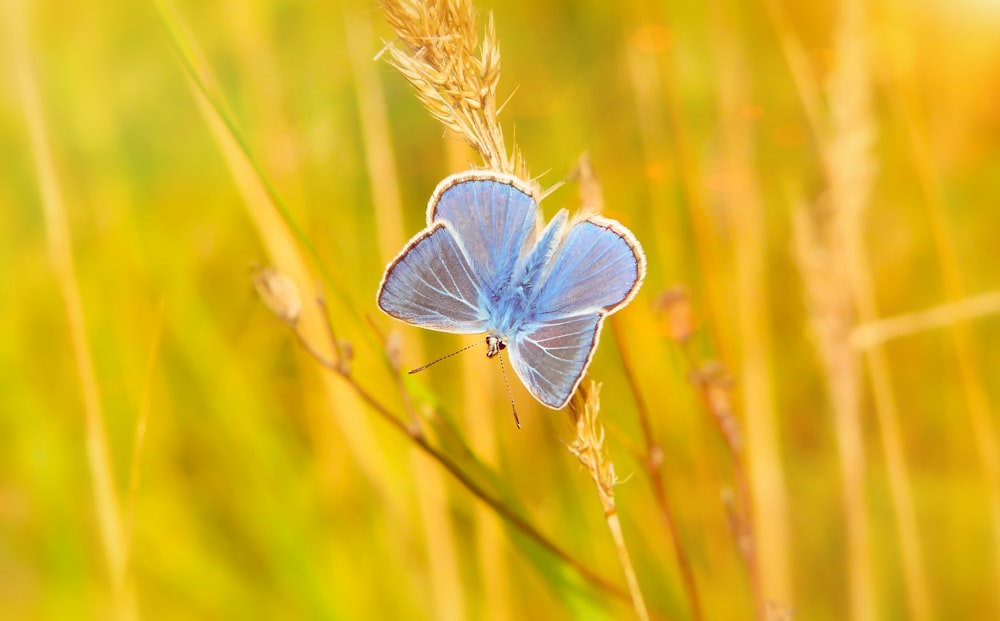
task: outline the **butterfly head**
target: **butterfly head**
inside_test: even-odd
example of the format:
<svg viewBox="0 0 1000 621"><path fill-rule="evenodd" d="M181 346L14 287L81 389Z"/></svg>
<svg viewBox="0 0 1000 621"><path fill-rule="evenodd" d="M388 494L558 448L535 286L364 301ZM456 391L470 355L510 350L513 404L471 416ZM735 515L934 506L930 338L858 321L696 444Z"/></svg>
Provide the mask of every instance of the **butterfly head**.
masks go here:
<svg viewBox="0 0 1000 621"><path fill-rule="evenodd" d="M489 334L486 339L486 343L488 347L487 355L488 359L494 357L507 347L507 340L506 338L496 334Z"/></svg>

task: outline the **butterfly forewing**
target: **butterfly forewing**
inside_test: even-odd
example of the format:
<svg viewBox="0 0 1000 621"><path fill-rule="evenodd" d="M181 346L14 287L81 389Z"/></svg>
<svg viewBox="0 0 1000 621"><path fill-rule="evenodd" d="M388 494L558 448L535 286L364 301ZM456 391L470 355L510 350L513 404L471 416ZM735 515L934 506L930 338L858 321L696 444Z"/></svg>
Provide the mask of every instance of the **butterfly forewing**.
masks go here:
<svg viewBox="0 0 1000 621"><path fill-rule="evenodd" d="M415 238L388 267L378 294L377 302L380 308L393 317L417 326L454 333L478 333L488 329L485 313L480 303L480 291L472 268L447 225L440 223Z"/></svg>
<svg viewBox="0 0 1000 621"><path fill-rule="evenodd" d="M514 181L501 178L459 180L436 191L436 203L432 198L431 220L446 222L460 241L483 290L494 296L502 291L513 274L526 242L534 230L537 205L529 194L515 186Z"/></svg>
<svg viewBox="0 0 1000 621"><path fill-rule="evenodd" d="M587 315L558 319L532 326L512 338L509 345L511 363L522 382L533 395L546 406L557 409L563 407L572 394L589 361L599 332L602 315L595 313Z"/></svg>
<svg viewBox="0 0 1000 621"><path fill-rule="evenodd" d="M628 302L638 289L645 272L645 258L636 241L629 231L615 221L596 217L578 223L572 227L553 259L547 276L541 286L536 303L538 319L573 315L590 311L613 312Z"/></svg>

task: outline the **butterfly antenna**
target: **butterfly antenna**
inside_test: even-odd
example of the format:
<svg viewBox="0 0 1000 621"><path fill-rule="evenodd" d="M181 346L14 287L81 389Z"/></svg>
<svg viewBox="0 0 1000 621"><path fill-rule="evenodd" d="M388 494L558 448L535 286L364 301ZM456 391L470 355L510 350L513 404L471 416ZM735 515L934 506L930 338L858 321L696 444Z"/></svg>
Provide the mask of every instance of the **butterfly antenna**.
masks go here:
<svg viewBox="0 0 1000 621"><path fill-rule="evenodd" d="M481 341L478 341L454 352L450 353L420 367L408 371L408 374L414 374L423 370L439 362L463 352L469 349L483 344L485 340Z"/></svg>
<svg viewBox="0 0 1000 621"><path fill-rule="evenodd" d="M502 352L499 356L502 374L510 401L512 408L513 415L517 428L520 429L521 425L518 416L515 403L505 369Z"/></svg>

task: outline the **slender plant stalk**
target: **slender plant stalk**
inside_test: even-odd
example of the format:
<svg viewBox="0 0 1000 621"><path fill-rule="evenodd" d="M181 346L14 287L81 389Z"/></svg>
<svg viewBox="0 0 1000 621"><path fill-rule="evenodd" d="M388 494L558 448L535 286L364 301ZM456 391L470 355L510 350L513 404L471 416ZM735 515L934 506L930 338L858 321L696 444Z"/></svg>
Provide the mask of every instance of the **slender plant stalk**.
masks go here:
<svg viewBox="0 0 1000 621"><path fill-rule="evenodd" d="M614 467L604 447L605 431L599 419L600 405L600 386L591 380L582 383L570 401L569 410L577 431L576 439L567 447L588 471L592 477L629 591L636 617L642 621L648 621L649 616L632 562L623 535L615 501L614 488L617 483Z"/></svg>
<svg viewBox="0 0 1000 621"><path fill-rule="evenodd" d="M871 104L867 18L863 0L842 0L840 21L835 38L836 59L829 86L831 129L826 161L831 205L842 220L844 242L844 261L854 305L862 322L873 322L878 316L874 282L867 260L864 238L864 222L874 165L872 152L875 129ZM921 621L931 618L930 586L926 578L922 542L918 532L915 508L887 355L882 347L872 347L866 354L897 523L906 592L912 618Z"/></svg>
<svg viewBox="0 0 1000 621"><path fill-rule="evenodd" d="M734 517L734 531L737 547L747 571L756 614L764 614L766 601L762 583L755 539L756 530L754 526L756 515L753 509L754 498L751 492L751 486L744 455L744 442L740 428L732 410L731 393L731 382L719 368L714 368L710 365L700 364L688 342L681 342L680 346L688 371L703 407L719 433L732 461L737 500Z"/></svg>
<svg viewBox="0 0 1000 621"><path fill-rule="evenodd" d="M385 99L376 66L371 57L375 39L368 16L363 16L345 2L343 11L345 28L364 145L377 234L377 246L383 260L387 262L398 253L408 238L403 228L405 221ZM436 618L456 621L467 618L465 595L459 563L459 546L449 505L444 473L417 450L411 453L414 487L423 535L422 539L429 568L428 578L432 591ZM420 340L411 330L403 334L405 351L414 359L425 360L424 349Z"/></svg>
<svg viewBox="0 0 1000 621"><path fill-rule="evenodd" d="M861 383L861 360L851 344L849 336L855 319L846 257L847 251L844 211L833 204L819 202L797 212L795 233L796 257L805 287L812 332L832 405L841 476L843 499L849 608L851 619L868 621L876 618L877 607L871 557L871 540L865 491L866 459L862 426ZM859 185L856 189L865 192L867 185Z"/></svg>
<svg viewBox="0 0 1000 621"><path fill-rule="evenodd" d="M796 215L795 226L796 257L805 287L812 334L821 363L833 411L843 496L846 566L850 619L867 621L876 619L875 587L872 572L870 533L865 496L866 459L862 426L861 381L861 360L849 340L854 317L849 275L844 258L847 252L843 213L822 202L802 208Z"/></svg>
<svg viewBox="0 0 1000 621"><path fill-rule="evenodd" d="M798 91L819 149L823 170L830 188L830 208L839 220L843 243L841 256L826 260L844 264L853 305L862 324L873 324L877 319L874 289L864 249L862 221L869 191L865 177L870 174L873 124L869 101L871 88L867 70L864 5L856 0L843 0L841 24L837 37L837 64L830 82L830 129L820 121L817 80L807 70L778 4L769 1L768 7L778 29L798 87ZM889 483L898 526L907 596L914 619L926 619L931 613L921 542L919 536L887 358L881 347L873 343L866 353L889 478ZM869 581L857 575L858 570L870 574L868 552L858 549L865 544L860 521L867 518L854 514L852 566L849 570L854 578L852 614L870 619L875 607L873 591ZM863 513L863 493L856 464L842 463L849 502L852 497L859 506L848 510L853 514ZM842 462L860 454L860 440L848 437L857 434L857 422L840 428Z"/></svg>
<svg viewBox="0 0 1000 621"><path fill-rule="evenodd" d="M662 449L655 441L648 409L628 354L627 346L617 320L610 320L609 323L617 344L624 371L637 406L645 450L637 453L644 465L659 509L659 513L670 538L681 575L683 586L695 619L700 620L703 616L692 569L686 554L668 503L665 484L660 470L663 459ZM584 154L577 164L574 176L577 182L582 212L602 213L605 203L602 187L593 171L588 154ZM596 393L593 397L595 407L600 406Z"/></svg>
<svg viewBox="0 0 1000 621"><path fill-rule="evenodd" d="M655 179L657 174L669 174L658 170L671 159L675 159L682 202L690 220L692 241L697 260L690 263L686 257L680 259L698 272L698 290L704 292L701 305L706 317L706 325L719 358L727 360L731 339L722 309L728 304L722 286L723 276L704 188L703 174L681 102L677 59L670 29L666 25L671 19L659 13L655 4L647 3L640 18L633 21L647 25L625 36L629 41L626 58L636 106L635 113L640 129L638 133L653 201L660 195L657 186L665 184ZM652 206L654 216L667 209L667 205ZM672 153L661 152L666 144L672 145ZM652 233L657 235L662 227L657 226ZM670 241L669 246L678 245Z"/></svg>
<svg viewBox="0 0 1000 621"><path fill-rule="evenodd" d="M192 92L241 194L247 211L274 265L293 279L299 288L309 286L314 281L300 248L305 248L327 283L341 297L342 290L325 267L315 249L302 232L266 174L249 149L213 80L206 63L201 61L179 18L164 1L154 0L169 39L188 78ZM321 374L322 383L338 425L348 438L344 445L367 478L378 490L379 496L387 501L387 511L393 523L402 524L408 522L407 511L389 479L390 469L377 442L374 430L368 418L359 414L362 408L355 394L334 376ZM301 325L306 334L326 347L324 322L311 306L303 313Z"/></svg>
<svg viewBox="0 0 1000 621"><path fill-rule="evenodd" d="M665 483L661 472L663 453L653 434L649 411L638 382L625 341L617 320L612 318L609 323L617 344L624 372L636 403L644 445L640 460L645 467L662 522L671 540L677 564L680 571L684 590L690 605L693 620L701 621L704 616L693 571L668 502Z"/></svg>
<svg viewBox="0 0 1000 621"><path fill-rule="evenodd" d="M858 326L851 332L850 339L852 347L864 350L895 339L916 334L934 329L953 326L959 323L1000 313L1000 292L987 292L933 307L925 310L877 320L871 323Z"/></svg>
<svg viewBox="0 0 1000 621"><path fill-rule="evenodd" d="M782 5L774 0L764 0L788 64L822 165L822 171L831 189L828 201L816 203L798 212L795 224L796 257L805 283L811 324L833 408L843 492L846 539L846 569L850 619L862 621L877 618L878 607L871 555L871 542L865 488L866 469L862 426L860 360L852 350L849 333L856 319L848 241L853 205L870 192L867 172L854 161L856 154L845 156L837 166L837 145L851 145L854 137L866 138L861 122L868 119L856 114L853 123L831 128L824 113L819 83L790 25ZM848 101L842 89L840 102Z"/></svg>
<svg viewBox="0 0 1000 621"><path fill-rule="evenodd" d="M486 504L512 526L534 541L552 555L576 570L581 576L602 590L620 599L629 600L629 594L603 577L553 542L516 511L501 500L491 495L445 453L430 443L420 427L395 414L367 389L357 382L344 364L321 353L293 322L292 328L299 342L307 353L323 368L342 379L362 401L392 428L401 433L431 458L437 462L474 496ZM321 309L321 315L329 321L324 299L320 297L317 301Z"/></svg>
<svg viewBox="0 0 1000 621"><path fill-rule="evenodd" d="M88 467L93 486L93 497L103 553L108 567L116 617L120 619L136 618L135 600L126 582L125 541L122 515L112 469L112 463L106 436L104 416L94 364L87 338L87 330L74 262L72 243L66 212L66 202L62 192L50 145L50 141L27 34L31 30L25 6L19 2L6 2L4 6L7 38L11 43L17 82L41 197L48 252L62 299L84 403L85 417L85 441Z"/></svg>
<svg viewBox="0 0 1000 621"><path fill-rule="evenodd" d="M892 104L903 122L910 147L907 151L912 157L918 186L923 198L922 203L931 226L937 264L940 268L947 301L953 303L960 303L967 293L954 241L951 234L942 193L941 182L934 163L932 151L927 143L926 132L922 130L913 80L902 71L896 71L889 91ZM971 428L985 483L993 532L993 573L996 614L1000 614L1000 438L995 420L995 413L981 375L984 366L975 345L975 337L968 326L961 323L952 323L947 327L957 363L964 397L969 411ZM896 61L896 54L886 53L891 68Z"/></svg>
<svg viewBox="0 0 1000 621"><path fill-rule="evenodd" d="M141 476L142 456L144 451L147 426L152 400L154 373L159 352L163 322L165 303L165 298L160 302L152 334L152 340L144 374L143 387L134 439L124 522L125 522L125 549L123 553L126 572L131 562L131 552L133 540L135 519L135 504L137 499Z"/></svg>
<svg viewBox="0 0 1000 621"><path fill-rule="evenodd" d="M751 121L741 117L739 106L751 98L744 83L743 55L732 35L736 30L729 21L732 10L728 3L717 0L713 4L713 39L720 58L720 83L719 108L722 142L730 186L728 191L735 235L733 258L736 272L735 303L738 308L738 335L740 354L739 376L747 444L746 462L754 513L754 537L763 601L758 601L757 618L764 619L767 613L761 606L765 601L790 609L794 604L789 538L790 527L784 469L782 461L772 373L766 257L767 249L767 210L757 183Z"/></svg>
<svg viewBox="0 0 1000 621"><path fill-rule="evenodd" d="M753 599L754 609L757 614L767 614L756 553L753 502L749 480L744 462L744 440L740 426L733 412L731 395L732 383L723 366L717 363L700 363L691 345L698 321L686 290L682 286L668 291L661 296L658 305L664 316L668 336L677 343L687 368L688 375L706 412L716 428L732 461L736 490L735 506L728 505L730 526L736 541L736 547L745 565Z"/></svg>

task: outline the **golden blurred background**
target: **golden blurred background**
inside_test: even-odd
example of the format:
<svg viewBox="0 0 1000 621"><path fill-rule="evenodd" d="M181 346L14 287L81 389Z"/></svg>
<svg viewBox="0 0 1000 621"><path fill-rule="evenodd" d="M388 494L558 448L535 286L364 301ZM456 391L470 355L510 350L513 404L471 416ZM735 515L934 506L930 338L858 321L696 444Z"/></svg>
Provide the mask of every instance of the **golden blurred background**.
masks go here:
<svg viewBox="0 0 1000 621"><path fill-rule="evenodd" d="M422 225L427 200L439 179L480 162L432 118L379 51L395 38L377 2L73 2L3 0L0 60L0 618L7 619L378 619L641 619L590 475L566 449L576 433L566 412L543 409L511 378L523 429L514 427L501 373L479 348L401 381L391 362L410 369L474 341L398 325L377 311L373 298L386 263ZM1000 8L998 0L750 1L511 1L476 4L481 34L492 11L501 58L502 123L544 187L565 180L585 151L603 188L606 214L630 226L645 248L650 270L640 295L607 328L589 373L602 384L600 414L615 470L618 517L641 593L654 619L994 619L1000 616ZM301 295L300 335L324 356L335 355L314 299L321 285L341 355L352 354L349 380L320 366L254 293L254 267L269 264L291 277ZM579 204L571 182L544 200L545 214Z"/></svg>

